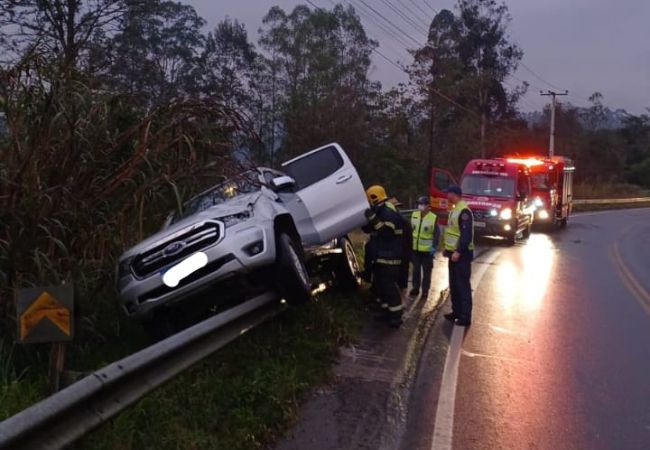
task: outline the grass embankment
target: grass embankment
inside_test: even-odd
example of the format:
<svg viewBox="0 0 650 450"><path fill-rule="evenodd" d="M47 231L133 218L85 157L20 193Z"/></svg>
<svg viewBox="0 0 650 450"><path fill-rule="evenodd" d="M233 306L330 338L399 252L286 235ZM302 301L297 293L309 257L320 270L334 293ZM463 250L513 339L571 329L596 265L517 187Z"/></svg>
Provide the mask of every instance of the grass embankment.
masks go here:
<svg viewBox="0 0 650 450"><path fill-rule="evenodd" d="M348 295L332 292L310 304L290 309L275 319L259 327L160 389L150 394L137 404L77 444L75 448L92 450L115 449L208 449L239 450L259 448L275 439L295 420L300 400L310 388L328 381L339 346L353 339L359 331L363 307L356 294Z"/></svg>
<svg viewBox="0 0 650 450"><path fill-rule="evenodd" d="M602 183L577 183L574 187L574 199L614 199L625 198L646 197L650 197L650 190L641 187L636 185L621 183L616 183L604 182Z"/></svg>
<svg viewBox="0 0 650 450"><path fill-rule="evenodd" d="M621 183L601 183L597 184L589 183L581 183L574 186L574 199L622 199L629 198L650 197L650 190L634 185ZM574 204L574 212L593 211L650 207L650 202L643 202L641 203L619 203L597 204Z"/></svg>
<svg viewBox="0 0 650 450"><path fill-rule="evenodd" d="M276 439L296 419L300 399L313 387L328 381L339 347L355 338L363 320L363 294L331 291L324 294L308 305L293 308L247 334L202 363L146 397L113 420L77 443L74 448L93 450L114 449L208 449L239 450L260 448ZM5 418L29 406L47 395L44 361L39 361L24 375L13 373L9 348L0 349L0 408L0 419ZM75 370L92 370L103 366L142 347L147 340L137 328L115 330L119 338L92 345L89 341L74 350L67 365Z"/></svg>

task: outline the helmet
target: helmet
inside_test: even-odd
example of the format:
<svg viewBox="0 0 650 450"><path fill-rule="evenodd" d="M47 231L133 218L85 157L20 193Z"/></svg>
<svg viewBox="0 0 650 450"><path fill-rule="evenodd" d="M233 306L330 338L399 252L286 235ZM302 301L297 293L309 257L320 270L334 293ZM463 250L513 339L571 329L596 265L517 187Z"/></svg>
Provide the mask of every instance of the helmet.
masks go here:
<svg viewBox="0 0 650 450"><path fill-rule="evenodd" d="M429 205L430 203L429 198L426 196L422 196L418 198L416 203L419 205Z"/></svg>
<svg viewBox="0 0 650 450"><path fill-rule="evenodd" d="M384 188L378 185L374 185L367 189L366 193L369 201L371 205L375 206L379 203L383 201L387 200L387 195Z"/></svg>

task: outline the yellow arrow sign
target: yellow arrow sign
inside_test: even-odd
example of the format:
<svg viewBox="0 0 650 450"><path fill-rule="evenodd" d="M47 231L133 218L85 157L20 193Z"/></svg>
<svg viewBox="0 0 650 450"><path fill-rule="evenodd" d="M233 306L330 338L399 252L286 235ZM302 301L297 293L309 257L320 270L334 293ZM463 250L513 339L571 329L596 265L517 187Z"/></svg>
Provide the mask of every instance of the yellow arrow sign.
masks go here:
<svg viewBox="0 0 650 450"><path fill-rule="evenodd" d="M71 327L70 312L68 308L61 304L50 294L45 290L20 317L20 328L21 340L24 340L30 332L39 322L45 318L49 319L56 326L69 337L71 334Z"/></svg>

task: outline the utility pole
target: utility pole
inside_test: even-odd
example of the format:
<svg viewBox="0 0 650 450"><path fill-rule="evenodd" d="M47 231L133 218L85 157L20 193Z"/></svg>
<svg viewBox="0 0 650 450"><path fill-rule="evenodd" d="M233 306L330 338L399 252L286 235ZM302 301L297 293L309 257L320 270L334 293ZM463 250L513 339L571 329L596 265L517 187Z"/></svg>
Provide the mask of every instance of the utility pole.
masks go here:
<svg viewBox="0 0 650 450"><path fill-rule="evenodd" d="M549 152L549 157L553 157L555 150L555 118L556 100L556 96L564 96L568 95L568 89L563 93L559 93L549 90L545 91L547 92L540 91L540 95L545 96L552 96L551 117L550 133Z"/></svg>

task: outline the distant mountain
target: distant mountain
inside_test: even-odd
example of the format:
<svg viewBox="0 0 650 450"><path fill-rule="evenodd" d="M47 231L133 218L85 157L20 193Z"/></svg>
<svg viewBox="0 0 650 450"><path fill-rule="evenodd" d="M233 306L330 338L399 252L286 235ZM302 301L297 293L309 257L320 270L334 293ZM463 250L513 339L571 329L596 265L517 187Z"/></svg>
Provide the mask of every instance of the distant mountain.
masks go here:
<svg viewBox="0 0 650 450"><path fill-rule="evenodd" d="M625 109L619 109L612 110L609 108L604 108L604 115L605 117L601 128L606 129L617 129L622 127L625 117L630 115ZM545 125L548 120L543 111L534 111L530 112L524 112L520 113L521 117L527 122L529 126L541 125ZM577 110L581 118L582 125L588 129L589 125L584 118L588 112L588 108L579 108L578 106Z"/></svg>

